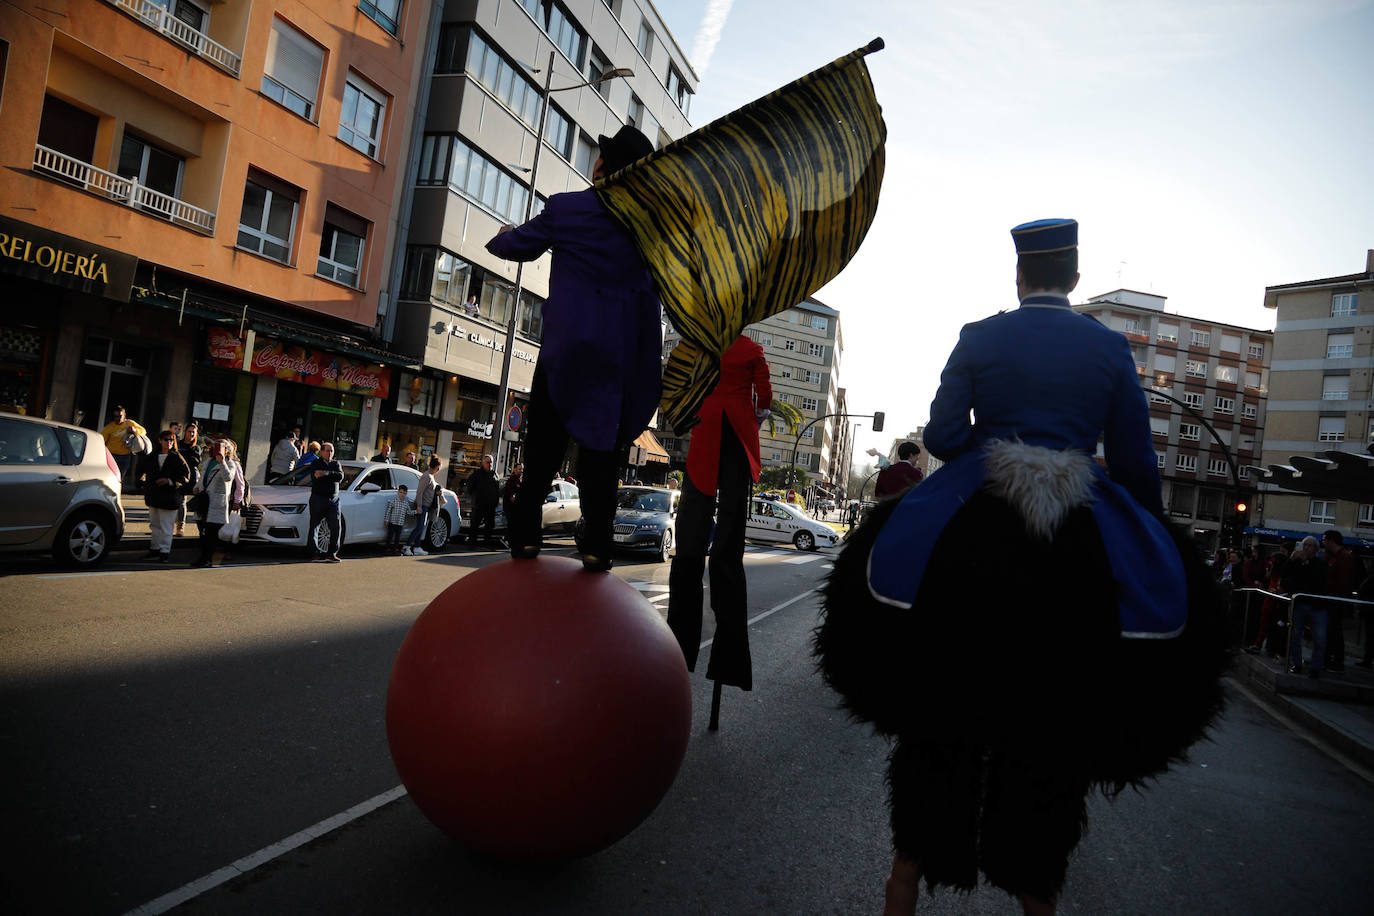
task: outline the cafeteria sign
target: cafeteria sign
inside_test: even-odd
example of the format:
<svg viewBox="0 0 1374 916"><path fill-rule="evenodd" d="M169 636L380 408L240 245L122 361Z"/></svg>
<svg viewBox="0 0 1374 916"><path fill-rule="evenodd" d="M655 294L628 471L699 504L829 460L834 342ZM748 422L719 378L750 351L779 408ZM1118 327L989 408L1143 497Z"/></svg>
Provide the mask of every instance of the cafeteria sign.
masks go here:
<svg viewBox="0 0 1374 916"><path fill-rule="evenodd" d="M208 345L210 359L213 364L233 369L244 369L254 373L369 397L385 398L389 391L391 371L380 366L321 351L317 351L258 335L250 353L236 333L219 328L209 330Z"/></svg>

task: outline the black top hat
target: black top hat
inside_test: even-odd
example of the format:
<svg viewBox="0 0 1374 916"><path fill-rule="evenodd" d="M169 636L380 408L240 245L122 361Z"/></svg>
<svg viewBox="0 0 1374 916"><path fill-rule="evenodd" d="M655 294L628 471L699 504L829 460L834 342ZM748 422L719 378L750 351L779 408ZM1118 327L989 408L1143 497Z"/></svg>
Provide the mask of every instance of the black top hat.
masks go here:
<svg viewBox="0 0 1374 916"><path fill-rule="evenodd" d="M633 126L625 125L612 137L601 134L598 138L600 156L603 160L605 174L609 175L624 168L654 151L653 143L641 132Z"/></svg>

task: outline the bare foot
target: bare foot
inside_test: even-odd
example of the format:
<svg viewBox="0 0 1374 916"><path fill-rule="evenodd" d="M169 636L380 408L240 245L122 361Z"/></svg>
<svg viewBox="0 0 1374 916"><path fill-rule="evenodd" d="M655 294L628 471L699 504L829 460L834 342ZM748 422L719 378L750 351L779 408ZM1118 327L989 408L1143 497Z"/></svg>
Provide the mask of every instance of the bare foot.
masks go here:
<svg viewBox="0 0 1374 916"><path fill-rule="evenodd" d="M885 904L881 916L914 916L919 890L920 869L916 863L897 855L894 859L891 874L885 884Z"/></svg>

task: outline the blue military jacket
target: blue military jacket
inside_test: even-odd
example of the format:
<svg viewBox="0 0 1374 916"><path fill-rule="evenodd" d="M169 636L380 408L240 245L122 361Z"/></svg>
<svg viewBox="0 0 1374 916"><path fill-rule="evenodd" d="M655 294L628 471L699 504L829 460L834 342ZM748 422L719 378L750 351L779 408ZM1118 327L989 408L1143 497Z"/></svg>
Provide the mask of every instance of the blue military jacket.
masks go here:
<svg viewBox="0 0 1374 916"><path fill-rule="evenodd" d="M1018 439L1027 444L1094 454L1101 434L1108 471L1100 471L1093 509L1117 582L1123 634L1143 637L1176 635L1186 616L1186 593L1182 564L1173 541L1157 516L1162 512L1160 486L1147 406L1127 340L1094 320L1073 312L1065 296L1039 294L1025 298L1019 309L966 325L945 367L923 436L928 450L947 463L907 495L884 527L870 557L869 583L875 597L891 605L910 606L917 594L929 555L949 519L983 483L982 446L991 439Z"/></svg>
<svg viewBox="0 0 1374 916"><path fill-rule="evenodd" d="M487 243L487 250L502 258L529 262L552 249L550 293L543 307L543 336L538 364L546 375L550 397L569 434L585 448L611 451L622 437L631 439L644 429L659 401L661 378L661 307L647 267L628 234L616 223L592 189L550 196L542 213L516 229L498 235Z"/></svg>

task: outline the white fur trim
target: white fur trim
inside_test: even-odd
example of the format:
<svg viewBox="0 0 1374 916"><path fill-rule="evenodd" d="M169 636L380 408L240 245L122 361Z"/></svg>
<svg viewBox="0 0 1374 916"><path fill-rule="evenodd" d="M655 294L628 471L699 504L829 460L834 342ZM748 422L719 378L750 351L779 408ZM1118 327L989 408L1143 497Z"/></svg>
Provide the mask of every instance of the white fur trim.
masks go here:
<svg viewBox="0 0 1374 916"><path fill-rule="evenodd" d="M1016 509L1023 519L1029 535L1044 540L1050 540L1071 510L1092 503L1095 478L1091 458L1082 452L1039 447L1012 440L990 440L985 445L984 464L987 490Z"/></svg>

